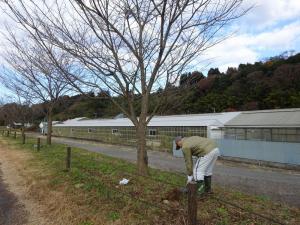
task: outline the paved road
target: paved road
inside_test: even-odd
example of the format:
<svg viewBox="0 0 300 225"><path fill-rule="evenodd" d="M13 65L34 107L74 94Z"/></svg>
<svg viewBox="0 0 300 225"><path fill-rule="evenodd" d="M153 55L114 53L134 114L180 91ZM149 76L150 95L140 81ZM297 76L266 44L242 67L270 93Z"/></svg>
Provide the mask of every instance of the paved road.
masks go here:
<svg viewBox="0 0 300 225"><path fill-rule="evenodd" d="M0 170L0 225L21 225L26 223L26 213L24 209L24 206L19 203L15 195L9 191L8 191L7 187L4 182L3 182L1 169Z"/></svg>
<svg viewBox="0 0 300 225"><path fill-rule="evenodd" d="M275 169L259 168L252 166L247 166L235 163L227 163L219 160L214 171L213 181L217 184L224 187L228 187L248 193L266 196L274 200L283 202L300 207L300 172ZM102 144L95 142L85 141L63 138L53 138L54 142L65 144L95 152L97 152L114 157L121 158L132 162L136 162L136 150L129 147ZM151 167L169 171L175 171L181 173L185 172L184 160L181 158L176 158L167 153L161 152L148 151L149 164Z"/></svg>

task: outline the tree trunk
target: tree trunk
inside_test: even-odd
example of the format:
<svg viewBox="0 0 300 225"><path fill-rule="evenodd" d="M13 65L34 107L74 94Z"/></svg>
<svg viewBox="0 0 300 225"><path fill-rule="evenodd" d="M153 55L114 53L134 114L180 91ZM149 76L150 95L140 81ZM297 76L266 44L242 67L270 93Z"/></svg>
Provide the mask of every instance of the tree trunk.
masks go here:
<svg viewBox="0 0 300 225"><path fill-rule="evenodd" d="M49 109L47 116L47 144L50 145L51 145L52 131L52 109Z"/></svg>
<svg viewBox="0 0 300 225"><path fill-rule="evenodd" d="M25 128L24 123L21 129L21 136L23 137L25 134Z"/></svg>
<svg viewBox="0 0 300 225"><path fill-rule="evenodd" d="M143 175L147 175L148 173L148 159L146 147L146 126L144 123L140 123L136 130L137 134L137 161L138 173Z"/></svg>

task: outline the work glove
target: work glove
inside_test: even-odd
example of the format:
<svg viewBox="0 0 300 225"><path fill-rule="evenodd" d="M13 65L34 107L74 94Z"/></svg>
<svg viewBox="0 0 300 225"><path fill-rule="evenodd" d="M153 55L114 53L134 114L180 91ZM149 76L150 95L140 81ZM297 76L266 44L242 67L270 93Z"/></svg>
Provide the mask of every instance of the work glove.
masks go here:
<svg viewBox="0 0 300 225"><path fill-rule="evenodd" d="M193 181L193 176L191 175L192 176L187 176L187 184Z"/></svg>

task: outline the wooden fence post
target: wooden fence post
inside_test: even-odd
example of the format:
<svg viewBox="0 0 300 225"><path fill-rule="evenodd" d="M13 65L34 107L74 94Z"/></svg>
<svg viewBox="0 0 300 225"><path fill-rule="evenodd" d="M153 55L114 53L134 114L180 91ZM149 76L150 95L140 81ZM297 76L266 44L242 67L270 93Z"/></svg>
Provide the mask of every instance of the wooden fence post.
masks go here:
<svg viewBox="0 0 300 225"><path fill-rule="evenodd" d="M71 165L71 147L67 147L67 151L66 162L66 171L70 171Z"/></svg>
<svg viewBox="0 0 300 225"><path fill-rule="evenodd" d="M10 135L10 130L8 130L7 133L7 137L11 136Z"/></svg>
<svg viewBox="0 0 300 225"><path fill-rule="evenodd" d="M17 135L15 130L14 134L14 138L15 140Z"/></svg>
<svg viewBox="0 0 300 225"><path fill-rule="evenodd" d="M196 225L197 223L197 183L194 181L193 181L188 184L188 225Z"/></svg>
<svg viewBox="0 0 300 225"><path fill-rule="evenodd" d="M25 144L25 141L26 137L25 136L27 135L23 134L22 137L22 144Z"/></svg>
<svg viewBox="0 0 300 225"><path fill-rule="evenodd" d="M37 138L37 151L40 151L40 138Z"/></svg>

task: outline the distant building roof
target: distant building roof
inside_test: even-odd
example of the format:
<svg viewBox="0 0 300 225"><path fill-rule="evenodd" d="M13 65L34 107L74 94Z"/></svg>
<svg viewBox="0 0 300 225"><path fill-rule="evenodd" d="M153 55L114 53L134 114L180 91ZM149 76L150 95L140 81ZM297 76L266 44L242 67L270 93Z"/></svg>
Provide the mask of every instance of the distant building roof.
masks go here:
<svg viewBox="0 0 300 225"><path fill-rule="evenodd" d="M39 126L41 129L45 127L47 127L48 123L47 121L44 121L40 122ZM52 125L58 124L62 122L59 121L52 121Z"/></svg>
<svg viewBox="0 0 300 225"><path fill-rule="evenodd" d="M300 108L296 108L292 109L282 109L270 110L250 111L242 112L231 120L226 123L224 127L300 127Z"/></svg>
<svg viewBox="0 0 300 225"><path fill-rule="evenodd" d="M161 127L166 126L164 127L183 126L212 126L217 127L224 126L224 124L239 114L241 112L227 112L223 113L199 114L182 115L162 116L157 116L153 117L148 126L153 127ZM118 118L116 119L74 119L65 121L59 124L53 125L56 127L78 127L83 126L83 127L87 126L92 127L98 126L103 127L128 127L133 126L132 122L127 118Z"/></svg>
<svg viewBox="0 0 300 225"><path fill-rule="evenodd" d="M114 119L125 118L127 117L122 113L119 114L114 117Z"/></svg>

